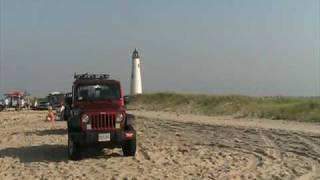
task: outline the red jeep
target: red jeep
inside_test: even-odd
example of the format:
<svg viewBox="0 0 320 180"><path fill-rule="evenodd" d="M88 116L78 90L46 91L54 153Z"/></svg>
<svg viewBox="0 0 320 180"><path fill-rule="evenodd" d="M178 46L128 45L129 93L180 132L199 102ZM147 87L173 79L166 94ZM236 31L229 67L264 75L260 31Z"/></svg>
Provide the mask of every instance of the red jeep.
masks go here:
<svg viewBox="0 0 320 180"><path fill-rule="evenodd" d="M121 88L120 82L115 80L109 79L109 75L105 74L87 74L75 74L74 78L75 78L72 89L72 95L70 99L66 99L66 104L68 107L68 125L68 154L70 159L75 160L79 159L81 155L81 151L83 147L93 146L100 150L104 148L122 148L124 156L134 156L136 151L136 131L134 130L133 123L134 117L131 115L126 113L125 106L126 100L123 95Z"/></svg>

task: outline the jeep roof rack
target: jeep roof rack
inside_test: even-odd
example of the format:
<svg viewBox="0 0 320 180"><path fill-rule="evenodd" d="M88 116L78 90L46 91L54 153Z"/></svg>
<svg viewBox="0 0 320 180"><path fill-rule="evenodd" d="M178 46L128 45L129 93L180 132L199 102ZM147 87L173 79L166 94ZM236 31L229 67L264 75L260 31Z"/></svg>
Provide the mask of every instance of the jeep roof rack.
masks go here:
<svg viewBox="0 0 320 180"><path fill-rule="evenodd" d="M103 80L101 79L105 80L110 78L110 75L108 74L95 74L91 73L77 74L75 72L74 77L74 79L79 80L94 80L96 79Z"/></svg>

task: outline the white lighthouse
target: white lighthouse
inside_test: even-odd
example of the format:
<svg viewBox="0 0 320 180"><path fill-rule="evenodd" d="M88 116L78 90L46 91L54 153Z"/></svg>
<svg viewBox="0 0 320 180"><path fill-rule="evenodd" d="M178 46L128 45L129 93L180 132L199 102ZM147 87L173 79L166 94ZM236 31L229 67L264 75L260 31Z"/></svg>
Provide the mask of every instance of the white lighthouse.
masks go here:
<svg viewBox="0 0 320 180"><path fill-rule="evenodd" d="M135 49L132 55L132 66L131 83L131 95L142 94L142 87L141 72L140 57L137 50Z"/></svg>

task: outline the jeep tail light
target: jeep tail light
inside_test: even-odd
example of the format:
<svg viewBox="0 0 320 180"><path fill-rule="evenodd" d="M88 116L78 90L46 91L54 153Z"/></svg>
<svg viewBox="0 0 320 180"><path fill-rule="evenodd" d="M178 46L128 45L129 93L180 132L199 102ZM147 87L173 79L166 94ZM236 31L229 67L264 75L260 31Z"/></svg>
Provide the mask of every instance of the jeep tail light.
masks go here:
<svg viewBox="0 0 320 180"><path fill-rule="evenodd" d="M89 121L89 116L87 114L83 114L85 115L82 115L81 119L82 123L83 123L87 124Z"/></svg>

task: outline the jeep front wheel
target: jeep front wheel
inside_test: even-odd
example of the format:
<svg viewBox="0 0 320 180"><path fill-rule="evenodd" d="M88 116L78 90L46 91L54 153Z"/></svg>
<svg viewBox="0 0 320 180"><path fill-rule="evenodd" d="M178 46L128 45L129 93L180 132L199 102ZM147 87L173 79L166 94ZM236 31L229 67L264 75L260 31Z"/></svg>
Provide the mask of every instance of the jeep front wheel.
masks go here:
<svg viewBox="0 0 320 180"><path fill-rule="evenodd" d="M72 139L73 138L68 137L68 155L69 159L74 160L78 160L80 159L81 151L80 146L79 144L74 142Z"/></svg>
<svg viewBox="0 0 320 180"><path fill-rule="evenodd" d="M123 155L126 156L135 156L136 150L136 141L135 139L133 140L129 140L125 141L123 145L122 144Z"/></svg>

